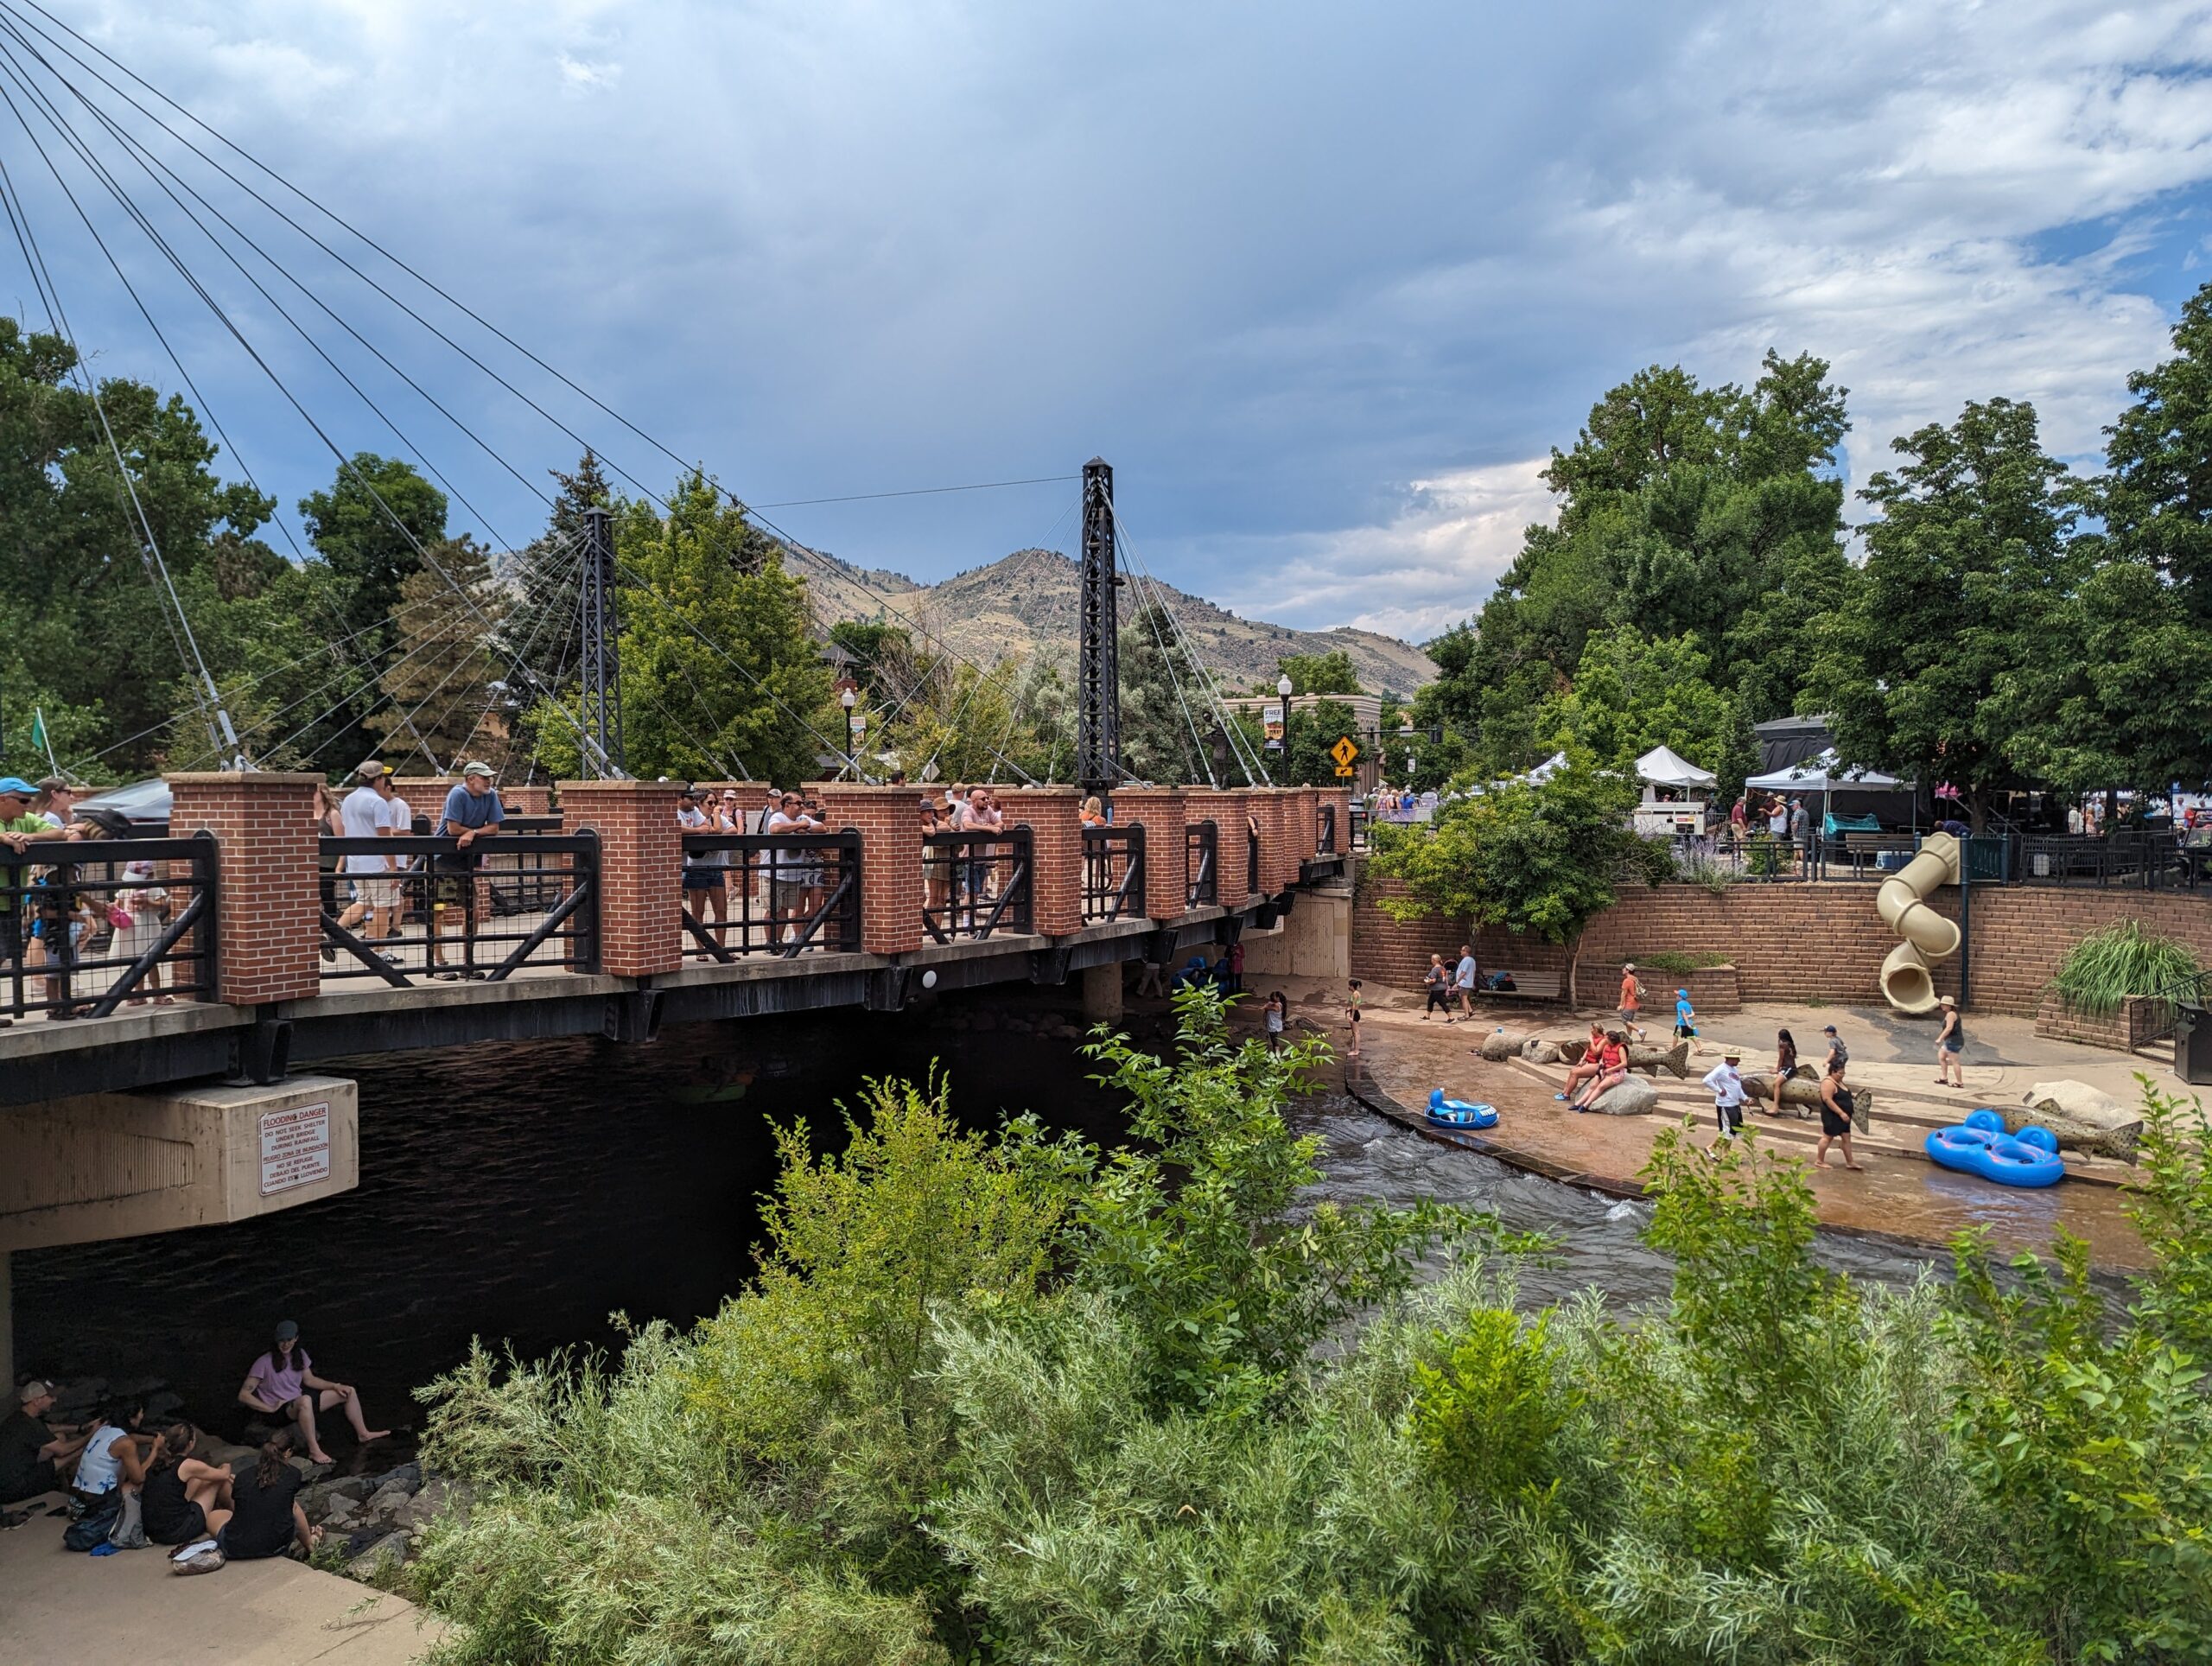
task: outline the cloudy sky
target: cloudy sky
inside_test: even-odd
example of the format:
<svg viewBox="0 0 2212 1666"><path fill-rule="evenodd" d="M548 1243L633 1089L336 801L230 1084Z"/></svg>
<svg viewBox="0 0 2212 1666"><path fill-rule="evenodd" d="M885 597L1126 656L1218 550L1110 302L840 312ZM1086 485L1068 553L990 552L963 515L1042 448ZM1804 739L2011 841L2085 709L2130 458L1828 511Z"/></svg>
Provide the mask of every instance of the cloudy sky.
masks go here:
<svg viewBox="0 0 2212 1666"><path fill-rule="evenodd" d="M2158 358L2178 304L2212 273L2212 5L2002 3L1476 6L791 4L363 0L47 0L66 22L671 449L757 504L1059 474L1104 455L1135 551L1160 576L1262 618L1424 635L1473 611L1548 500L1535 471L1605 388L1643 364L1681 361L1707 381L1750 378L1767 346L1827 356L1852 394L1851 479L1880 467L1891 436L1997 393L2034 400L2059 454L2089 458L2133 368ZM329 437L349 450L409 451L283 318L289 311L474 507L454 520L504 545L532 535L543 508L524 483L573 460L578 434L657 491L677 465L223 151L223 162L553 413L542 418L54 52L48 60L304 283L310 301L225 232L260 295L16 38L18 117L0 111L0 146L78 334L106 372L181 384L40 157L54 157L254 474L289 505L333 472L324 444L55 137L33 100L48 95ZM793 535L853 559L935 579L1029 544L1074 547L1074 485L770 509ZM481 448L340 328L348 323L486 442ZM0 302L39 316L27 270L10 251Z"/></svg>

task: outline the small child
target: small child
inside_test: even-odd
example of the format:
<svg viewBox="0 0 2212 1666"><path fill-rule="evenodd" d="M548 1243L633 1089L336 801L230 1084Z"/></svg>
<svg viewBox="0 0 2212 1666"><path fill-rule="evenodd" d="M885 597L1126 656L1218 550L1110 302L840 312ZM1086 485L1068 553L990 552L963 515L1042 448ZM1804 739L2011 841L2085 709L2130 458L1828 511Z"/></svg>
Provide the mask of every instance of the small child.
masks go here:
<svg viewBox="0 0 2212 1666"><path fill-rule="evenodd" d="M1344 1008L1351 1032L1348 1056L1354 1059L1360 1057L1361 981L1354 978L1349 982L1349 991Z"/></svg>
<svg viewBox="0 0 2212 1666"><path fill-rule="evenodd" d="M1686 989L1678 989L1676 992L1675 1011L1676 1021L1675 1033L1678 1038L1693 1039L1696 1036L1694 1009Z"/></svg>
<svg viewBox="0 0 2212 1666"><path fill-rule="evenodd" d="M1263 1022L1268 1050L1272 1053L1279 1053L1282 1048L1287 1012L1287 998L1281 991L1274 991L1268 996L1263 1015Z"/></svg>

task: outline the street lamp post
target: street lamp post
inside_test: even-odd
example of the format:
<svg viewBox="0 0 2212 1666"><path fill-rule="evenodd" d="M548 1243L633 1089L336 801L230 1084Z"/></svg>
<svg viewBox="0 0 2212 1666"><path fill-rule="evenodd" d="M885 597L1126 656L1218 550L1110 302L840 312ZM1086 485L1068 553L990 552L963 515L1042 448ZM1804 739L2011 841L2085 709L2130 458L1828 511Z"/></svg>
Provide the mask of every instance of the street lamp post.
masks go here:
<svg viewBox="0 0 2212 1666"><path fill-rule="evenodd" d="M842 690L840 698L846 715L847 742L846 768L857 782L860 778L856 762L857 738L864 720L856 710L856 691L850 686Z"/></svg>
<svg viewBox="0 0 2212 1666"><path fill-rule="evenodd" d="M1287 762L1288 754L1288 730L1290 714L1290 700L1294 686L1292 680L1287 672L1279 677L1276 686L1280 700L1282 717L1282 734L1277 747Z"/></svg>

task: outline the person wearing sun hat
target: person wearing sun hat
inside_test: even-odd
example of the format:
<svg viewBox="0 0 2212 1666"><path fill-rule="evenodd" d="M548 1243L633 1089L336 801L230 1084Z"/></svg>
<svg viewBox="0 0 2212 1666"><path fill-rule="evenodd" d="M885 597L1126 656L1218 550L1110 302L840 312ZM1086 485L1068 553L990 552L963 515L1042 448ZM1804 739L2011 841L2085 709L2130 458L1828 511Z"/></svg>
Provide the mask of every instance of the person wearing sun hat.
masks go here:
<svg viewBox="0 0 2212 1666"><path fill-rule="evenodd" d="M1938 998L1942 1023L1937 1040L1939 1074L1935 1084L1954 1086L1963 1091L1962 1051L1965 1039L1962 1019L1953 997L1946 994Z"/></svg>
<svg viewBox="0 0 2212 1666"><path fill-rule="evenodd" d="M1714 1096L1717 1123L1723 1136L1732 1138L1739 1132L1745 1119L1745 1092L1740 1072L1741 1052L1732 1046L1724 1052L1723 1062L1702 1078L1703 1083Z"/></svg>
<svg viewBox="0 0 2212 1666"><path fill-rule="evenodd" d="M63 836L30 808L38 789L21 777L0 777L0 845L20 855L29 843ZM27 912L22 891L27 869L21 866L0 865L0 966L22 961L27 935L22 926Z"/></svg>

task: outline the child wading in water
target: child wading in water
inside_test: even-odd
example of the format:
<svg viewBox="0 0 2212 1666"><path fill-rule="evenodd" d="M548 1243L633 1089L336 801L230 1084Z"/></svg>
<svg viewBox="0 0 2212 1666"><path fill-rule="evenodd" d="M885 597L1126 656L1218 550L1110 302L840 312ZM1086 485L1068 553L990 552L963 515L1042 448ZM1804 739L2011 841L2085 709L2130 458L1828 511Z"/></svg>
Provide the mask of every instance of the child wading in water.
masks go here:
<svg viewBox="0 0 2212 1666"><path fill-rule="evenodd" d="M1268 996L1263 1013L1263 1026L1270 1053L1280 1052L1282 1047L1287 1015L1287 998L1281 991L1274 991Z"/></svg>
<svg viewBox="0 0 2212 1666"><path fill-rule="evenodd" d="M1360 1056L1361 980L1354 979L1350 981L1344 1011L1349 1024L1351 1037L1347 1056L1356 1059Z"/></svg>

